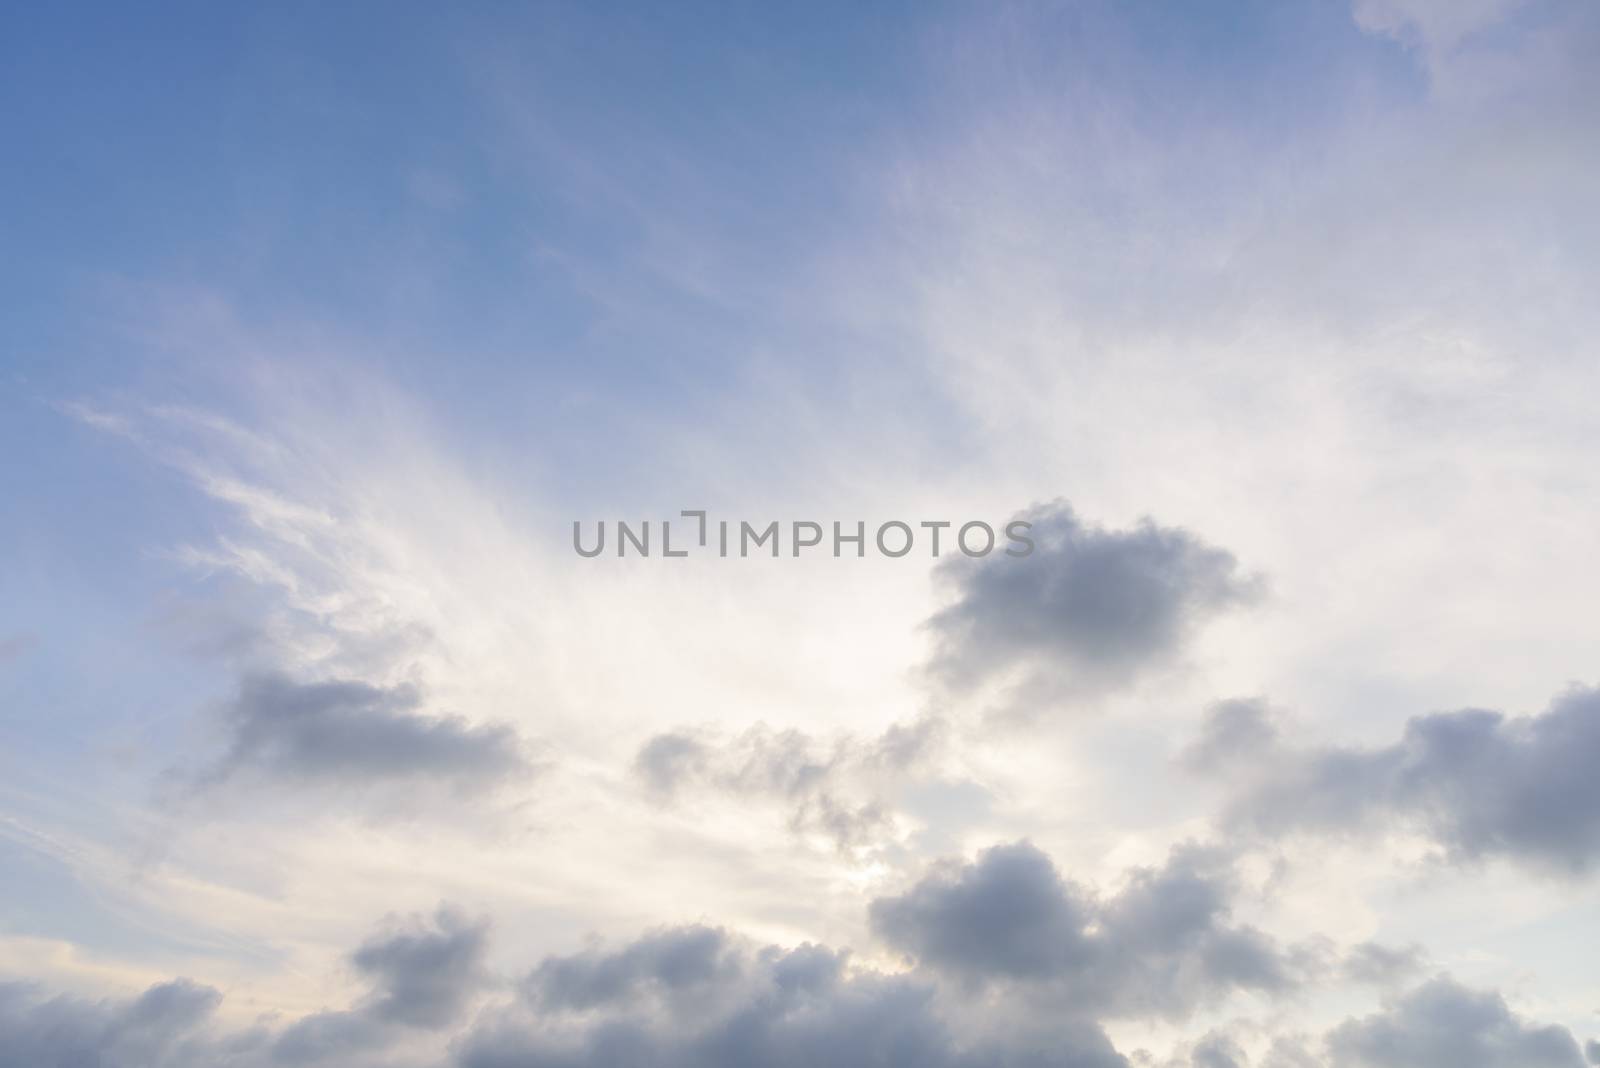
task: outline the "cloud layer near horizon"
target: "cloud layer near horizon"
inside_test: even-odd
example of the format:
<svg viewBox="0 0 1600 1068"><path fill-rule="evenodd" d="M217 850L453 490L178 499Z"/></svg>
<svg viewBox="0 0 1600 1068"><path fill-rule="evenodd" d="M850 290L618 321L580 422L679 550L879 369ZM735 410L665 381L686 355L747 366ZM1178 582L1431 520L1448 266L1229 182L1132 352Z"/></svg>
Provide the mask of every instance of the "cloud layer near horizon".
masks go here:
<svg viewBox="0 0 1600 1068"><path fill-rule="evenodd" d="M1240 934L1217 928L1216 889L1196 883L1194 854L1179 855L1163 872L1137 872L1126 890L1099 908L1105 940L1086 951L1080 917L1061 923L1067 888L1038 852L1017 845L989 850L957 878L935 873L904 898L877 902L873 921L891 942L917 949L917 966L898 974L856 966L849 953L807 943L791 948L757 944L709 925L661 928L620 946L545 958L518 980L500 979L486 968L488 925L442 908L431 921L392 922L348 958L369 991L355 1007L240 1028L218 1021L221 992L183 979L157 984L134 999L90 1001L19 984L0 984L0 1068L238 1068L405 1065L426 1068L661 1066L668 1068L857 1068L914 1063L942 1068L1125 1068L1155 1063L1148 1053L1118 1053L1099 1023L1102 1015L1188 1015L1195 1001L1236 983L1278 996L1289 992L1256 935L1242 936L1255 963L1240 971ZM1495 992L1473 990L1441 975L1391 998L1381 1012L1346 1020L1316 1041L1292 1034L1274 1037L1261 1068L1579 1068L1585 1059L1566 1028L1526 1022ZM1243 1068L1252 1062L1237 1043L1213 1031L1177 1061L1195 1068ZM973 988L974 977L1048 984L1026 991ZM953 925L976 916L971 939L952 946ZM994 932L1002 906L1017 908L1014 930ZM1166 897L1188 900L1176 925ZM1040 951L1024 944L1025 934L1042 938Z"/></svg>

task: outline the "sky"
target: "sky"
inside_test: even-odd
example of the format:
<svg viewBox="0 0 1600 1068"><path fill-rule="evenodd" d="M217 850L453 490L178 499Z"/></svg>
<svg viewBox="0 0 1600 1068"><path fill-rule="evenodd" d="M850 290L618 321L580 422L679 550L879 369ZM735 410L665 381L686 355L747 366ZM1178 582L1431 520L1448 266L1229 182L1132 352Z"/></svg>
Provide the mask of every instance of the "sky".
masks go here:
<svg viewBox="0 0 1600 1068"><path fill-rule="evenodd" d="M1600 8L1591 0L1312 0L1058 3L32 5L0 14L0 502L0 1068L511 1068L1579 1068L1600 1058L1600 690L1594 662L1599 576L1600 214ZM778 525L777 549L715 551L721 524ZM993 552L961 551L966 523L998 532ZM655 540L619 554L621 522Z"/></svg>

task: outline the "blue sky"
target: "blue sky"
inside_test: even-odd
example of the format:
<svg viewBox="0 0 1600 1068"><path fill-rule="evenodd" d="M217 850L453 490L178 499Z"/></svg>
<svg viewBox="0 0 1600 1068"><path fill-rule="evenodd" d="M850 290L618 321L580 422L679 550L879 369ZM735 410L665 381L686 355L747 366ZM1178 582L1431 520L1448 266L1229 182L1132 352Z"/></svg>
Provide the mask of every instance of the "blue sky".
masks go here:
<svg viewBox="0 0 1600 1068"><path fill-rule="evenodd" d="M0 33L0 285L0 866L0 1068L96 1055L106 1064L616 1064L607 1034L635 1034L643 1064L876 1063L872 1035L920 1063L1363 1068L1582 1065L1600 1001L1593 973L1600 711L1593 672L1596 260L1595 6L1580 0L1309 0L1293 3L646 5L82 5L7 12ZM672 518L688 507L750 522L1032 519L1041 549L1006 573L1000 559L579 559L570 525ZM99 1046L50 1046L58 1018Z"/></svg>

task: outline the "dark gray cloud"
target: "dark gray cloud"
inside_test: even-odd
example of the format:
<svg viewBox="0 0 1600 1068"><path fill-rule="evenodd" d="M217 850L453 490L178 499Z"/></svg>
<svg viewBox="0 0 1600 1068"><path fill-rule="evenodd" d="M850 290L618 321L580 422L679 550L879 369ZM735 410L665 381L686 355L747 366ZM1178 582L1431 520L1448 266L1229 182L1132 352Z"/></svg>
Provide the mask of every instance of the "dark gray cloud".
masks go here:
<svg viewBox="0 0 1600 1068"><path fill-rule="evenodd" d="M1575 1039L1564 1027L1532 1025L1513 1013L1497 993L1469 990L1442 976L1425 984L1387 1006L1384 1012L1344 1023L1329 1034L1327 1044L1332 1068L1583 1068L1585 1062Z"/></svg>
<svg viewBox="0 0 1600 1068"><path fill-rule="evenodd" d="M544 1009L579 1011L652 997L673 1000L687 994L714 989L739 979L747 966L723 930L702 926L688 926L650 933L620 950L608 953L599 951L545 960L525 981L524 990L533 1003Z"/></svg>
<svg viewBox="0 0 1600 1068"><path fill-rule="evenodd" d="M487 922L470 920L447 906L436 913L430 925L414 919L364 943L351 957L354 968L374 982L374 994L365 1009L378 1019L424 1028L439 1028L457 1019L470 999L489 981L484 965L487 939Z"/></svg>
<svg viewBox="0 0 1600 1068"><path fill-rule="evenodd" d="M546 961L527 979L522 1002L482 1021L457 1047L462 1068L649 1066L655 1068L859 1068L888 1065L917 1065L929 1068L1123 1068L1126 1064L1096 1025L1085 1021L1058 1022L1001 1034L968 1034L950 1024L953 1013L935 984L915 975L894 976L849 969L847 955L809 944L793 949L750 946L716 929L693 927L657 932L611 953L597 951Z"/></svg>
<svg viewBox="0 0 1600 1068"><path fill-rule="evenodd" d="M1561 695L1541 715L1517 718L1477 708L1411 718L1397 744L1374 748L1300 748L1286 744L1272 728L1264 706L1233 703L1215 708L1199 742L1191 752L1193 767L1216 772L1215 739L1227 733L1246 740L1233 750L1236 763L1225 771L1233 791L1225 816L1232 825L1275 835L1296 832L1353 832L1398 827L1428 835L1451 860L1466 861L1502 856L1574 875L1590 870L1600 858L1600 691L1578 688ZM1245 721L1252 713L1260 718L1254 726Z"/></svg>
<svg viewBox="0 0 1600 1068"><path fill-rule="evenodd" d="M546 958L512 988L477 1008L493 982L484 967L488 927L444 908L430 920L392 924L349 958L371 987L351 1008L230 1030L217 1024L218 991L182 979L155 986L134 999L98 1001L45 994L26 984L0 984L0 1068L529 1068L878 1068L891 1064L936 1068L1127 1068L1131 1065L1246 1068L1250 1062L1231 1034L1211 1032L1166 1062L1138 1053L1131 1062L1112 1047L1098 1020L1141 1005L1161 1013L1178 1001L1197 1005L1273 972L1216 962L1214 934L1238 932L1220 922L1213 858L1183 850L1163 869L1145 872L1112 900L1062 905L1072 892L1024 846L995 849L942 884L922 883L914 924L922 940L926 919L970 924L1001 942L991 951L979 937L947 937L908 973L890 974L853 966L848 953L810 944L787 948L753 943L707 925L659 929L625 945ZM1290 1035L1275 1039L1260 1068L1575 1068L1584 1062L1575 1039L1564 1028L1533 1025L1512 1014L1501 998L1439 978L1331 1031L1319 1045ZM1008 906L1021 911L1028 927L1051 940L1094 941L1100 933L1124 960L1114 964L1089 952L1032 954L998 914ZM1076 987L950 982L949 970L1059 979L1052 969L1062 959L1093 964ZM1212 995L1179 991L1193 980L1212 985ZM1096 982L1118 988L1108 996L1086 996ZM1094 917L1095 931L1071 930L1081 917Z"/></svg>
<svg viewBox="0 0 1600 1068"><path fill-rule="evenodd" d="M242 679L237 696L221 710L228 748L222 758L200 777L203 787L241 779L281 780L354 791L376 784L438 786L455 793L476 793L531 769L517 734L505 725L472 725L460 716L425 714L420 693L414 686L379 687L358 681L299 682L280 674L253 674Z"/></svg>
<svg viewBox="0 0 1600 1068"><path fill-rule="evenodd" d="M1099 897L1062 879L1048 857L1028 843L989 848L973 864L941 866L901 896L882 898L871 904L870 917L874 933L922 967L976 985L997 981L1048 984L1070 1002L1103 1014L1179 1016L1237 989L1279 994L1297 986L1301 965L1260 931L1230 922L1232 882L1227 858L1214 851L1194 847L1176 850L1162 869L1138 869L1126 887L1112 897Z"/></svg>
<svg viewBox="0 0 1600 1068"><path fill-rule="evenodd" d="M940 566L940 576L954 588L955 600L928 621L937 645L930 669L942 683L959 690L994 681L1017 685L1023 698L1103 691L1128 684L1150 668L1172 663L1195 628L1221 611L1256 601L1264 589L1260 578L1243 573L1231 552L1209 545L1183 529L1159 526L1148 520L1129 530L1111 531L1083 524L1065 501L1036 506L1019 518L1031 521L1035 552L1020 559L997 554L977 559L953 556Z"/></svg>
<svg viewBox="0 0 1600 1068"><path fill-rule="evenodd" d="M351 1010L319 1012L296 1021L277 1036L272 1046L273 1060L289 1064L314 1064L386 1048L405 1037L407 1030L439 1030L457 1022L476 997L492 982L484 962L487 949L488 923L470 920L450 907L441 907L428 923L416 917L395 923L360 946L350 957L351 966L371 984L368 994Z"/></svg>
<svg viewBox="0 0 1600 1068"><path fill-rule="evenodd" d="M151 987L139 997L125 1001L95 1001L65 996L47 997L30 984L0 984L0 1068L161 1068L204 1064L199 1051L204 1043L201 1031L223 998L217 990L181 979Z"/></svg>
<svg viewBox="0 0 1600 1068"><path fill-rule="evenodd" d="M684 728L656 736L644 743L635 759L634 770L649 789L664 799L680 799L704 791L779 803L787 810L790 829L798 833L820 833L842 851L874 847L894 832L895 816L884 795L908 772L932 758L944 741L946 726L942 720L929 717L905 724L893 724L875 739L848 737L824 740L798 729L776 730L759 724L730 739Z"/></svg>
<svg viewBox="0 0 1600 1068"><path fill-rule="evenodd" d="M1600 1041L1590 1040L1585 1044L1585 1055L1587 1060L1594 1065L1600 1065Z"/></svg>

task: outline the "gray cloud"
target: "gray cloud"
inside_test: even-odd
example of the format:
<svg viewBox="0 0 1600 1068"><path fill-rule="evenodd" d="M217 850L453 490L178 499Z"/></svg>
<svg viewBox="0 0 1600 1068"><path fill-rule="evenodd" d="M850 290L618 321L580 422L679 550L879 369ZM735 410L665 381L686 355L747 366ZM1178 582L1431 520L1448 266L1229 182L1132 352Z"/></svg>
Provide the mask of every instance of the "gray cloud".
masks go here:
<svg viewBox="0 0 1600 1068"><path fill-rule="evenodd" d="M1203 773L1224 772L1242 762L1249 764L1262 752L1275 746L1279 737L1273 710L1260 698L1236 698L1217 702L1208 708L1198 737L1183 752L1180 759L1189 769Z"/></svg>
<svg viewBox="0 0 1600 1068"><path fill-rule="evenodd" d="M488 923L470 920L446 906L435 914L431 927L416 920L366 942L351 957L356 969L374 981L376 990L367 1010L375 1017L412 1026L434 1028L448 1024L460 1015L470 997L489 981L484 968Z"/></svg>
<svg viewBox="0 0 1600 1068"><path fill-rule="evenodd" d="M315 1012L276 1030L266 1024L230 1031L217 1027L213 1016L223 997L217 990L182 979L156 985L134 999L94 1001L66 996L48 997L27 984L0 984L0 1068L287 1068L424 1065L443 1063L410 1040L434 1032L438 1048L490 980L483 966L487 925L469 922L448 909L441 909L430 925L413 920L365 943L350 957L354 968L372 984L368 994L350 1010Z"/></svg>
<svg viewBox="0 0 1600 1068"><path fill-rule="evenodd" d="M1469 989L1441 975L1387 1001L1379 1012L1345 1021L1317 1039L1303 1034L1274 1035L1259 1063L1262 1068L1581 1068L1584 1062L1576 1040L1564 1026L1532 1024L1511 1011L1498 992ZM1139 1050L1130 1059L1137 1068L1248 1068L1252 1060L1230 1035L1214 1030L1163 1059Z"/></svg>
<svg viewBox="0 0 1600 1068"><path fill-rule="evenodd" d="M215 989L180 979L150 987L143 995L128 1001L93 1001L65 996L46 997L29 984L0 984L0 1068L163 1068L168 1065L198 1065L202 1062L197 1055L199 1032L223 998Z"/></svg>
<svg viewBox="0 0 1600 1068"><path fill-rule="evenodd" d="M533 1002L543 1009L582 1011L605 1005L636 1001L644 997L673 999L699 991L710 990L739 979L747 966L723 930L697 925L650 933L619 951L608 953L597 951L545 960L527 979L523 989Z"/></svg>
<svg viewBox="0 0 1600 1068"><path fill-rule="evenodd" d="M1235 989L1282 993L1298 985L1300 965L1259 930L1230 923L1231 876L1225 856L1197 847L1176 850L1162 869L1140 869L1118 894L1104 899L1063 880L1047 856L1028 843L989 848L972 864L939 867L903 895L875 900L869 914L876 935L926 968L976 986L995 980L1051 984L1068 1002L1108 1014L1180 1016Z"/></svg>
<svg viewBox="0 0 1600 1068"><path fill-rule="evenodd" d="M1327 1036L1332 1068L1583 1068L1584 1059L1573 1036L1564 1027L1531 1025L1515 1015L1497 993L1469 990L1442 976L1412 991L1388 1006L1385 1012L1346 1022Z"/></svg>
<svg viewBox="0 0 1600 1068"><path fill-rule="evenodd" d="M1600 1041L1590 1040L1585 1045L1585 1055L1587 1060L1594 1065L1600 1065Z"/></svg>
<svg viewBox="0 0 1600 1068"><path fill-rule="evenodd" d="M1206 772L1220 770L1212 752L1223 733L1247 739L1233 754L1245 759L1226 776L1235 789L1225 813L1229 823L1274 835L1300 831L1348 833L1397 825L1427 835L1454 861L1503 856L1571 875L1588 871L1600 857L1600 690L1574 689L1558 697L1542 715L1520 718L1474 709L1411 718L1399 742L1379 748L1296 748L1285 744L1271 727L1263 705L1218 705L1191 754L1191 764ZM1235 720L1251 714L1262 717L1255 727Z"/></svg>
<svg viewBox="0 0 1600 1068"><path fill-rule="evenodd" d="M273 1061L292 1065L320 1063L387 1048L406 1036L408 1030L439 1030L457 1022L474 999L491 981L485 966L488 923L471 921L449 907L441 907L428 924L414 917L368 940L349 958L354 969L372 984L368 995L350 1010L319 1012L296 1021L277 1036L271 1047Z"/></svg>
<svg viewBox="0 0 1600 1068"><path fill-rule="evenodd" d="M892 976L849 969L847 955L809 944L791 950L746 945L719 930L697 927L657 932L621 949L547 960L528 978L522 1002L482 1022L457 1047L462 1068L509 1068L535 1064L552 1068L647 1065L657 1068L862 1068L885 1065L917 1065L932 1068L1123 1068L1126 1064L1095 1024L1073 1020L1005 1034L966 1034L949 1021L955 1015L934 984L916 976Z"/></svg>
<svg viewBox="0 0 1600 1068"><path fill-rule="evenodd" d="M281 780L348 790L376 784L432 785L463 794L477 793L531 769L516 732L504 725L474 726L460 716L424 714L421 693L413 686L380 687L357 681L298 682L280 674L254 674L242 679L237 696L222 709L222 722L228 738L226 754L199 778L203 787L246 778Z"/></svg>
<svg viewBox="0 0 1600 1068"><path fill-rule="evenodd" d="M1036 506L1019 517L1031 521L1036 550L1025 559L994 555L979 559L952 557L939 567L940 576L954 588L955 600L928 621L937 647L930 667L935 677L958 691L994 681L1019 685L1023 697L1104 691L1129 684L1149 669L1172 663L1199 624L1223 611L1257 601L1263 590L1261 579L1242 573L1234 556L1179 528L1161 527L1148 520L1129 530L1111 531L1083 524L1065 501Z"/></svg>
<svg viewBox="0 0 1600 1068"><path fill-rule="evenodd" d="M371 987L349 1010L318 1012L281 1026L266 1022L232 1031L218 1026L214 1012L223 998L215 989L179 979L124 1001L48 996L25 984L0 984L0 1068L351 1068L443 1068L617 1068L864 1068L908 1064L938 1068L1122 1068L1159 1063L1141 1052L1131 1062L1112 1047L1097 1018L1142 1006L1163 1013L1176 1003L1199 1004L1273 971L1239 970L1233 950L1214 957L1215 936L1239 931L1222 925L1214 858L1181 850L1163 870L1141 872L1117 897L1098 903L1071 892L1029 846L999 847L943 881L919 883L911 921L918 940L941 939L909 973L887 974L853 966L848 953L808 943L791 949L757 944L708 926L663 928L624 945L543 959L504 997L472 1011L493 980L484 968L488 926L442 908L431 920L396 923L358 948L349 960ZM1280 1035L1261 1062L1262 1068L1576 1068L1584 1060L1566 1029L1526 1023L1494 993L1471 991L1441 977L1329 1032L1317 1053L1305 1039ZM1229 1034L1212 1031L1165 1064L1204 1068L1245 1068L1250 1061ZM1061 960L1091 963L1077 987L950 983L950 971L1059 979ZM1023 944L1024 928L1048 942L1069 941L1037 956ZM924 922L970 925L970 936L925 930ZM1025 918L1009 928L1001 915L1009 907ZM1190 982L1210 984L1210 994L1182 990ZM1104 952L1076 948L1104 937ZM1096 982L1116 989L1091 998ZM1086 916L1095 931L1072 928Z"/></svg>
<svg viewBox="0 0 1600 1068"><path fill-rule="evenodd" d="M1274 1037L1262 1062L1262 1068L1326 1068L1325 1063L1309 1049L1310 1041L1305 1035L1286 1035Z"/></svg>
<svg viewBox="0 0 1600 1068"><path fill-rule="evenodd" d="M1343 960L1341 967L1342 975L1349 981L1385 987L1396 986L1417 976L1425 966L1427 955L1420 946L1412 945L1396 948L1369 941L1353 946Z"/></svg>
<svg viewBox="0 0 1600 1068"><path fill-rule="evenodd" d="M884 795L904 774L933 757L945 739L945 723L935 718L924 718L911 723L892 725L875 739L846 737L825 741L799 729L776 730L759 724L730 739L684 728L655 736L640 747L633 769L649 789L665 799L681 798L699 791L712 791L743 798L775 800L787 809L790 829L798 833L817 833L831 840L840 851L873 847L894 832L895 816Z"/></svg>
<svg viewBox="0 0 1600 1068"><path fill-rule="evenodd" d="M1205 1036L1195 1045L1190 1058L1192 1068L1246 1068L1249 1059L1237 1042L1225 1035L1214 1032Z"/></svg>

